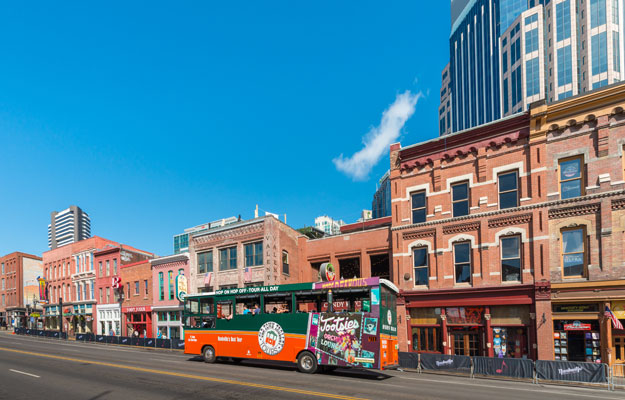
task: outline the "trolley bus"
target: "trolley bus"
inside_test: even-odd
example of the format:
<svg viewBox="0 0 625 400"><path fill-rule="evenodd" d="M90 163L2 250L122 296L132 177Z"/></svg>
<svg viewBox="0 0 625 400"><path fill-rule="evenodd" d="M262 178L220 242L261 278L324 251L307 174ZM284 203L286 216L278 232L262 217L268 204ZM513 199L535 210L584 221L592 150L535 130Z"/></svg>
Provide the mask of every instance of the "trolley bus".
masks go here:
<svg viewBox="0 0 625 400"><path fill-rule="evenodd" d="M206 362L213 363L217 358L256 359L295 362L302 373L315 373L319 368L330 370L339 367L352 367L382 369L398 366L396 298L399 289L389 281L374 277L311 283L225 289L209 293L186 296L184 310L185 354L202 355Z"/></svg>

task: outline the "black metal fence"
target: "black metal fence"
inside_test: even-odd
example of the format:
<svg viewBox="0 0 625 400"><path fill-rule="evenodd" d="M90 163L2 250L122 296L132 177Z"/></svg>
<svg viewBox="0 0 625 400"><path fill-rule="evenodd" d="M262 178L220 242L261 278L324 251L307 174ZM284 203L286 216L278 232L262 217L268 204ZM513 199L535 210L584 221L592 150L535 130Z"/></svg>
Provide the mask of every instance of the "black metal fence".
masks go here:
<svg viewBox="0 0 625 400"><path fill-rule="evenodd" d="M184 350L184 340L176 339L169 339L147 338L118 336L96 335L92 333L86 333L84 334L78 334L74 337L76 341L97 343L102 344L108 344L123 345L139 347L155 348L177 350ZM67 339L67 333L63 332L47 330L39 330L23 328L14 328L15 334L57 339Z"/></svg>
<svg viewBox="0 0 625 400"><path fill-rule="evenodd" d="M502 377L521 380L526 380L536 383L541 382L587 384L599 385L611 389L618 386L619 375L614 368L609 368L607 364L602 364L583 362L552 361L505 358L475 357L436 354L400 352L399 357L400 367L415 369L419 372L426 371L442 371L468 375L472 378L476 376L485 377Z"/></svg>

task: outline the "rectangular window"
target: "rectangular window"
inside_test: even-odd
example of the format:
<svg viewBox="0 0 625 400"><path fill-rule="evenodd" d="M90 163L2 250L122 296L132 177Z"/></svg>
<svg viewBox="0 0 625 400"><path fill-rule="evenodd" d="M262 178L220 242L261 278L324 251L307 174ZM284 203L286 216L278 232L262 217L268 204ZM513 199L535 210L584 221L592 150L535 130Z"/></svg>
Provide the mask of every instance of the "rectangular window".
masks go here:
<svg viewBox="0 0 625 400"><path fill-rule="evenodd" d="M454 256L455 278L455 283L470 283L471 279L471 242L463 242L454 244Z"/></svg>
<svg viewBox="0 0 625 400"><path fill-rule="evenodd" d="M510 237L505 237L500 239L501 249L501 269L502 281L508 282L513 281L520 281L521 277L520 236L512 236Z"/></svg>
<svg viewBox="0 0 625 400"><path fill-rule="evenodd" d="M150 294L149 293L148 280L146 280L148 279L144 280L144 285L145 293L144 293L146 297Z"/></svg>
<svg viewBox="0 0 625 400"><path fill-rule="evenodd" d="M164 279L163 272L159 272L159 294L159 298L160 300L164 300Z"/></svg>
<svg viewBox="0 0 625 400"><path fill-rule="evenodd" d="M613 37L613 68L615 72L620 72L620 45L619 32L612 31ZM614 5L615 4L619 3L617 1L613 1Z"/></svg>
<svg viewBox="0 0 625 400"><path fill-rule="evenodd" d="M509 91L508 80L506 77L503 81L503 102L504 114L507 114L509 110Z"/></svg>
<svg viewBox="0 0 625 400"><path fill-rule="evenodd" d="M283 250L282 255L283 274L289 274L289 255L287 251Z"/></svg>
<svg viewBox="0 0 625 400"><path fill-rule="evenodd" d="M571 34L570 2L570 0L566 0L556 5L556 36L558 42L566 39L570 38Z"/></svg>
<svg viewBox="0 0 625 400"><path fill-rule="evenodd" d="M130 284L128 281L126 284L126 300L129 300L131 295Z"/></svg>
<svg viewBox="0 0 625 400"><path fill-rule="evenodd" d="M604 86L607 86L609 80L605 79L594 83L593 82L592 88L593 90Z"/></svg>
<svg viewBox="0 0 625 400"><path fill-rule="evenodd" d="M507 51L504 51L502 57L502 69L503 73L506 73L508 69L508 56Z"/></svg>
<svg viewBox="0 0 625 400"><path fill-rule="evenodd" d="M210 251L209 252L201 253L198 254L198 273L201 274L208 272L212 272L213 270L213 253L214 252Z"/></svg>
<svg viewBox="0 0 625 400"><path fill-rule="evenodd" d="M106 290L106 298L107 304L110 304L111 303L110 298L110 287L107 287Z"/></svg>
<svg viewBox="0 0 625 400"><path fill-rule="evenodd" d="M469 186L468 182L465 182L452 185L452 202L453 216L455 217L469 215Z"/></svg>
<svg viewBox="0 0 625 400"><path fill-rule="evenodd" d="M257 242L255 243L249 243L244 245L245 251L245 267L255 266L259 266L263 264L263 242ZM236 269L236 263L235 266Z"/></svg>
<svg viewBox="0 0 625 400"><path fill-rule="evenodd" d="M606 4L605 0L590 0L590 11L591 29L602 25L606 23Z"/></svg>
<svg viewBox="0 0 625 400"><path fill-rule="evenodd" d="M516 170L511 172L503 173L498 175L499 191L499 205L500 209L503 209L517 207L519 204L518 177L518 173Z"/></svg>
<svg viewBox="0 0 625 400"><path fill-rule="evenodd" d="M525 18L525 25L528 25L534 22L537 22L538 20L538 14L536 13Z"/></svg>
<svg viewBox="0 0 625 400"><path fill-rule="evenodd" d="M168 276L169 296L169 300L174 300L175 296L174 289L174 282L173 271L169 270L171 271L168 271Z"/></svg>
<svg viewBox="0 0 625 400"><path fill-rule="evenodd" d="M424 190L411 195L412 221L412 223L420 223L426 221L426 194Z"/></svg>
<svg viewBox="0 0 625 400"><path fill-rule="evenodd" d="M429 270L428 255L428 251L427 247L420 247L413 250L414 283L415 286L428 285L429 283Z"/></svg>
<svg viewBox="0 0 625 400"><path fill-rule="evenodd" d="M596 34L591 37L592 45L592 74L595 75L605 72L607 72L607 34L604 30L604 32Z"/></svg>
<svg viewBox="0 0 625 400"><path fill-rule="evenodd" d="M101 277L102 277L103 271L102 261L99 261L98 266L99 273L98 276Z"/></svg>
<svg viewBox="0 0 625 400"><path fill-rule="evenodd" d="M537 28L530 30L525 33L525 54L528 54L538 50L539 43L538 38L538 28Z"/></svg>
<svg viewBox="0 0 625 400"><path fill-rule="evenodd" d="M558 64L557 68L558 74L558 86L562 86L572 83L572 67L571 48L570 44L557 50L557 60Z"/></svg>
<svg viewBox="0 0 625 400"><path fill-rule="evenodd" d="M562 261L563 275L565 278L576 277L583 277L585 273L586 248L585 243L585 228L575 228L573 229L567 229L562 231Z"/></svg>
<svg viewBox="0 0 625 400"><path fill-rule="evenodd" d="M224 270L235 269L237 268L237 246L223 249L219 249L220 261L219 259L220 265L220 270Z"/></svg>
<svg viewBox="0 0 625 400"><path fill-rule="evenodd" d="M134 284L135 282L135 295L139 295L139 281L135 281Z"/></svg>
<svg viewBox="0 0 625 400"><path fill-rule="evenodd" d="M584 177L582 172L583 160L582 156L560 160L559 165L560 195L561 199L567 199L582 196L584 193L584 189L583 185Z"/></svg>
<svg viewBox="0 0 625 400"><path fill-rule="evenodd" d="M110 264L109 260L106 260L106 276L110 276Z"/></svg>
<svg viewBox="0 0 625 400"><path fill-rule="evenodd" d="M113 259L113 275L117 275L117 259Z"/></svg>
<svg viewBox="0 0 625 400"><path fill-rule="evenodd" d="M612 3L612 13L613 19L612 23L618 26L620 17L619 16L619 1L617 0L613 0Z"/></svg>
<svg viewBox="0 0 625 400"><path fill-rule="evenodd" d="M540 94L540 79L539 58L537 57L526 61L526 96L528 97Z"/></svg>
<svg viewBox="0 0 625 400"><path fill-rule="evenodd" d="M103 289L101 288L99 288L99 303L102 303L103 301Z"/></svg>
<svg viewBox="0 0 625 400"><path fill-rule="evenodd" d="M90 284L90 299L93 300L95 298L94 293L94 281L91 281Z"/></svg>

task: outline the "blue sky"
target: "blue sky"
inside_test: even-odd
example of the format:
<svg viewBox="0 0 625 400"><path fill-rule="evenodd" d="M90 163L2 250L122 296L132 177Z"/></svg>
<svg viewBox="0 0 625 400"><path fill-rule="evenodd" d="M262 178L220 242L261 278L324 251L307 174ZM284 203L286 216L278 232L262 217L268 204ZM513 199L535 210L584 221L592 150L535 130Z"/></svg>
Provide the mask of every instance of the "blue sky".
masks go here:
<svg viewBox="0 0 625 400"><path fill-rule="evenodd" d="M253 217L254 208L287 215L288 224L296 228L312 224L316 216L326 214L353 223L363 209L369 209L378 179L389 168L388 149L359 176L336 168L340 154L345 161L364 148L362 141L395 125L403 146L437 136L440 74L448 60L449 2L391 1L346 1L128 2L106 2L95 5L82 2L18 2L4 5L0 18L3 60L0 69L0 255L18 251L40 254L47 249L47 226L50 212L76 203L92 217L92 233L162 255L172 253L172 236L191 226L228 216ZM409 90L416 105L395 124L381 124L382 114Z"/></svg>

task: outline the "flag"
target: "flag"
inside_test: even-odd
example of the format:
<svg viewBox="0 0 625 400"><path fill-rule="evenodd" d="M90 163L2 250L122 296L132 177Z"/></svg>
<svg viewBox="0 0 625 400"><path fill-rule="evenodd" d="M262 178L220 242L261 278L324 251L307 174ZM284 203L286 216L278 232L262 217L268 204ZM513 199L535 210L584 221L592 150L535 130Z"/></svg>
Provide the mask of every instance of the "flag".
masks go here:
<svg viewBox="0 0 625 400"><path fill-rule="evenodd" d="M205 275L204 280L204 285L206 286L210 286L210 283L212 279L212 272L209 272Z"/></svg>
<svg viewBox="0 0 625 400"><path fill-rule="evenodd" d="M623 330L624 330L624 328L622 324L610 309L607 305L605 311L605 316L610 318L614 329Z"/></svg>
<svg viewBox="0 0 625 400"><path fill-rule="evenodd" d="M245 282L249 282L251 281L252 273L250 268L248 266L244 271L244 278Z"/></svg>

